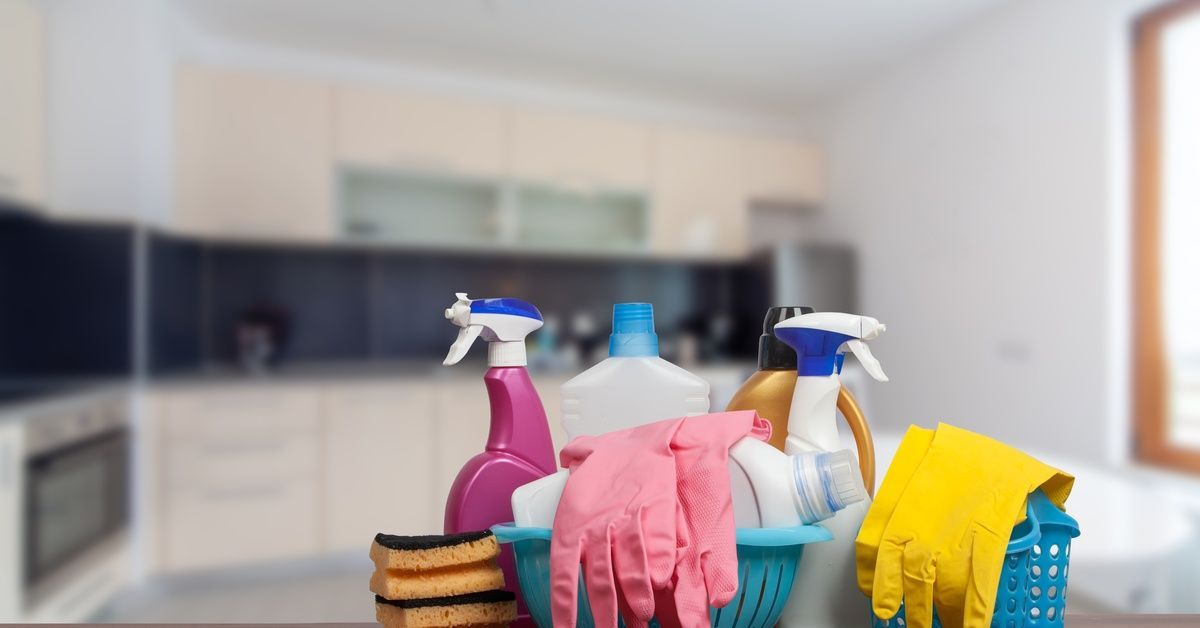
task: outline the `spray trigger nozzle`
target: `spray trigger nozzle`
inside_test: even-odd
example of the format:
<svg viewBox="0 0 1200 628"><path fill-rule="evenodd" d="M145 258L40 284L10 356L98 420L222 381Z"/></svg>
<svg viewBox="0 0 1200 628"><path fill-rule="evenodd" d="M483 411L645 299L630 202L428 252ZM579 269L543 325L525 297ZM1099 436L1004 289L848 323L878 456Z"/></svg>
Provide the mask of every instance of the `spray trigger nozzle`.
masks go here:
<svg viewBox="0 0 1200 628"><path fill-rule="evenodd" d="M889 381L888 377L883 371L880 362L872 353L868 345L860 339L846 341L845 346L849 348L870 376L871 375L876 381L885 382Z"/></svg>
<svg viewBox="0 0 1200 628"><path fill-rule="evenodd" d="M482 336L486 342L497 344L495 350L489 348L489 363L493 366L522 366L526 363L524 341L526 336L543 325L543 319L536 307L522 300L510 298L480 299L469 299L467 293L455 293L456 302L443 311L445 318L461 328L443 363L447 366L460 362L476 339Z"/></svg>

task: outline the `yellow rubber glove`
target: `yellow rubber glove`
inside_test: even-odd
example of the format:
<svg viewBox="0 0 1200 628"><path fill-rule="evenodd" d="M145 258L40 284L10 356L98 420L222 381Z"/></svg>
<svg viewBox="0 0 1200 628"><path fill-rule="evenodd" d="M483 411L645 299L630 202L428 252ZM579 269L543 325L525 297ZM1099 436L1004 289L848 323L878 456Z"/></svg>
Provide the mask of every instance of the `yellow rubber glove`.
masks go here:
<svg viewBox="0 0 1200 628"><path fill-rule="evenodd" d="M1070 492L1074 478L997 441L942 423L935 432L910 427L856 540L859 586L873 598L873 612L881 618L892 618L903 601L908 627L929 628L935 603L942 622L947 628L984 628L989 626L1007 543L1014 525L1023 518L1027 495L1039 487L1061 508Z"/></svg>
<svg viewBox="0 0 1200 628"><path fill-rule="evenodd" d="M858 586L865 596L872 597L875 569L878 549L886 527L908 483L925 455L934 436L934 430L911 425L902 440L860 528L856 541L856 561Z"/></svg>

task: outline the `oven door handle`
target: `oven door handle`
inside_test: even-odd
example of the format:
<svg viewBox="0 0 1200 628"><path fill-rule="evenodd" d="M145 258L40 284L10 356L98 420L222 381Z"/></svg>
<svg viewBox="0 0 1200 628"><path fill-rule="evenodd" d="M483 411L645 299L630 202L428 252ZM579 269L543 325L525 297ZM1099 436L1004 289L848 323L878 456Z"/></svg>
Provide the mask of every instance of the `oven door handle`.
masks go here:
<svg viewBox="0 0 1200 628"><path fill-rule="evenodd" d="M222 489L214 489L205 491L201 494L206 501L238 501L252 499L261 499L275 497L283 494L286 490L286 486L281 484L261 485Z"/></svg>
<svg viewBox="0 0 1200 628"><path fill-rule="evenodd" d="M129 429L123 427L54 449L39 453L27 460L26 467L32 471L51 470L75 459L78 454L92 454L123 450L128 448L129 438Z"/></svg>

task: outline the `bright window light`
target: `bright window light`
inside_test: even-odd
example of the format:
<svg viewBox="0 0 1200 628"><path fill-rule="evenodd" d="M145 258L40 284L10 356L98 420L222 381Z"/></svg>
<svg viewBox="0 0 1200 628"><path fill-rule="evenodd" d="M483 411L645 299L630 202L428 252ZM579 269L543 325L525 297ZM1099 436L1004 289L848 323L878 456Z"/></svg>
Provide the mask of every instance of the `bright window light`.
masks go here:
<svg viewBox="0 0 1200 628"><path fill-rule="evenodd" d="M1161 258L1166 356L1169 367L1168 438L1175 444L1192 448L1200 446L1200 12L1172 23L1162 34L1162 182Z"/></svg>

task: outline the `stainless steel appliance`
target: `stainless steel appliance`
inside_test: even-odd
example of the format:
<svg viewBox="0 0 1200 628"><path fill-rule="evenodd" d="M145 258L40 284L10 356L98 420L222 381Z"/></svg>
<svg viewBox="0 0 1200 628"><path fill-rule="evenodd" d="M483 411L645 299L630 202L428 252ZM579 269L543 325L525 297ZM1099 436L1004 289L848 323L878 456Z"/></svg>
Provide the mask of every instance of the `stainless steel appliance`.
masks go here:
<svg viewBox="0 0 1200 628"><path fill-rule="evenodd" d="M94 610L97 592L109 591L120 583L126 571L127 530L131 515L130 485L131 443L128 396L122 394L110 395L86 395L70 402L51 404L29 414L24 422L23 569L22 604L26 620L77 621L84 608Z"/></svg>
<svg viewBox="0 0 1200 628"><path fill-rule="evenodd" d="M765 270L770 279L768 302L773 305L781 304L810 306L823 311L858 312L857 285L857 259L853 247L838 244L814 243L777 244L752 255L752 265Z"/></svg>

